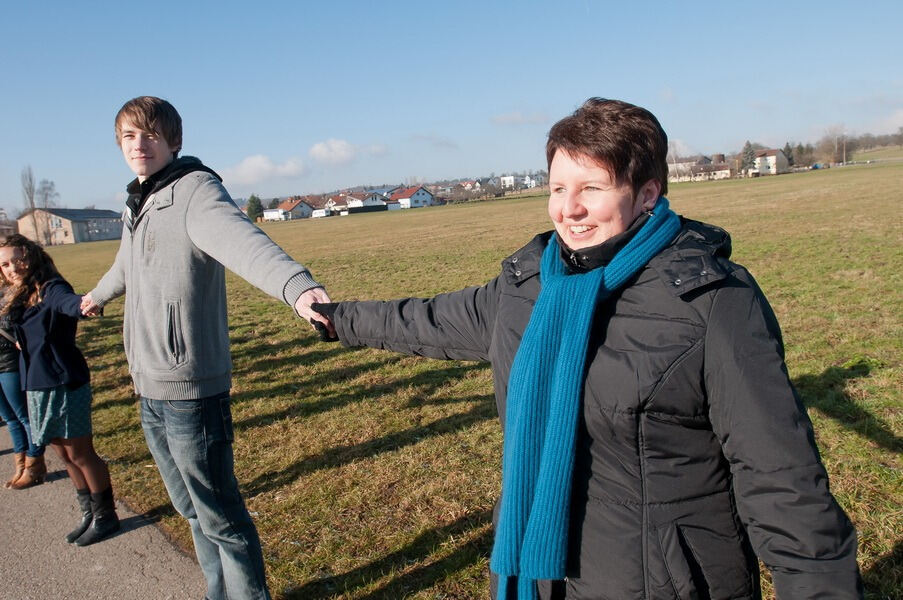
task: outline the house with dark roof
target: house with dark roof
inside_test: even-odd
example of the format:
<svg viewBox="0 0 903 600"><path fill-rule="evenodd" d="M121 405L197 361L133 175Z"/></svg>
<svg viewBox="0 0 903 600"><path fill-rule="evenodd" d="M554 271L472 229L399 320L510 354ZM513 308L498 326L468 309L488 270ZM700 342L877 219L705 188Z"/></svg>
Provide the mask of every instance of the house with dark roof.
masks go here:
<svg viewBox="0 0 903 600"><path fill-rule="evenodd" d="M789 172L790 168L789 161L781 149L766 149L755 152L754 168L752 173L760 175L775 175Z"/></svg>
<svg viewBox="0 0 903 600"><path fill-rule="evenodd" d="M24 212L17 220L19 233L45 246L104 240L117 239L121 237L123 223L120 213L110 210L92 209L38 208Z"/></svg>

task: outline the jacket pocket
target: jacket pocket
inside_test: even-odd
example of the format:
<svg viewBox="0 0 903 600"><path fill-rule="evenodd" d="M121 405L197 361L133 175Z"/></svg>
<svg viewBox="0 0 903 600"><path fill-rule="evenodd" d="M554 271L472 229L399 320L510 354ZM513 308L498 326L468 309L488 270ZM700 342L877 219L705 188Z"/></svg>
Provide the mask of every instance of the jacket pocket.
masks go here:
<svg viewBox="0 0 903 600"><path fill-rule="evenodd" d="M658 530L659 537L666 566L676 594L679 599L740 598L748 597L752 592L751 577L743 550L742 540L737 536L687 524L676 524Z"/></svg>
<svg viewBox="0 0 903 600"><path fill-rule="evenodd" d="M700 595L696 583L701 576L699 565L695 563L678 526L674 525L667 525L657 529L658 538L665 567L673 589L675 597L679 600L701 600L709 595Z"/></svg>
<svg viewBox="0 0 903 600"><path fill-rule="evenodd" d="M166 336L166 345L169 363L171 367L177 367L183 364L187 361L186 351L181 320L180 302L177 300L167 301Z"/></svg>

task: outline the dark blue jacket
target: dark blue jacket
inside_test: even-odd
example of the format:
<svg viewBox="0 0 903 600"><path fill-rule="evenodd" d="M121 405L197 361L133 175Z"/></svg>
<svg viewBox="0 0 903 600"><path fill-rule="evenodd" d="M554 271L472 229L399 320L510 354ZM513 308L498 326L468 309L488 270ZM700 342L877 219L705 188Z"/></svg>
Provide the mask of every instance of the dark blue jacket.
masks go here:
<svg viewBox="0 0 903 600"><path fill-rule="evenodd" d="M21 323L14 328L21 347L20 360L20 370L23 390L41 390L66 384L71 390L89 382L90 374L86 361L76 345L77 322L81 315L80 306L81 296L75 293L70 284L61 278L54 278L43 285L41 291L41 302L25 310Z"/></svg>

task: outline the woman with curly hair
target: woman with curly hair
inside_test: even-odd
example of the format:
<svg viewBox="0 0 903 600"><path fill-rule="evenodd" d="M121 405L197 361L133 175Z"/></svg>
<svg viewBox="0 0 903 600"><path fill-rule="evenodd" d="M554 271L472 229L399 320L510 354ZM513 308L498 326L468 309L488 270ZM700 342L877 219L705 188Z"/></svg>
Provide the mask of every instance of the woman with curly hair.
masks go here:
<svg viewBox="0 0 903 600"><path fill-rule="evenodd" d="M67 536L67 541L82 546L100 541L119 529L108 468L93 447L91 416L91 393L89 368L76 343L77 320L82 316L80 309L81 298L58 272L51 257L37 244L17 233L0 244L0 274L7 285L0 315L9 313L11 307L24 306L21 319L13 328L20 348L20 373L27 398L29 420L34 443L51 445L63 461L76 490L83 520Z"/></svg>

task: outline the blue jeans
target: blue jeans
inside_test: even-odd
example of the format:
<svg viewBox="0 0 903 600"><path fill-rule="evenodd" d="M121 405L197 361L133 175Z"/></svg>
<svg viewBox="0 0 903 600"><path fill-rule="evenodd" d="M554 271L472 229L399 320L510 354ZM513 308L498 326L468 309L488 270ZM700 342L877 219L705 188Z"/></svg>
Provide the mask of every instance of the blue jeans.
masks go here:
<svg viewBox="0 0 903 600"><path fill-rule="evenodd" d="M207 599L212 600L270 600L266 583L261 546L256 529L241 497L234 473L232 444L233 436L229 394L223 394L197 400L163 401L141 397L141 418L144 434L174 507L189 522L197 557L207 583Z"/></svg>
<svg viewBox="0 0 903 600"><path fill-rule="evenodd" d="M17 370L8 372L0 373L0 415L7 424L13 447L15 453L26 452L27 456L34 458L43 455L45 450L45 446L37 446L33 444L27 408L26 395L21 389L19 372Z"/></svg>

